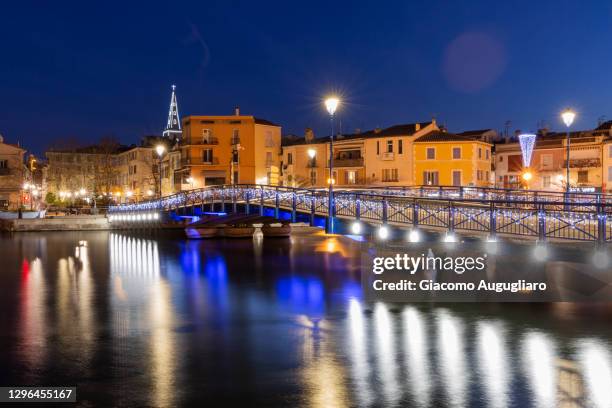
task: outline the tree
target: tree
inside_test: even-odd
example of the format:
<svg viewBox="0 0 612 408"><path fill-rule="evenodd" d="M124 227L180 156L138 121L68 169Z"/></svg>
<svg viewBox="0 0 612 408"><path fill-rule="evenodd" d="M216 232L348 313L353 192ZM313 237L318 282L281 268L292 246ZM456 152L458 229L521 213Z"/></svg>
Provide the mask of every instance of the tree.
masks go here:
<svg viewBox="0 0 612 408"><path fill-rule="evenodd" d="M57 200L57 199L56 195L52 192L47 192L46 196L45 197L45 202L49 204L54 204Z"/></svg>

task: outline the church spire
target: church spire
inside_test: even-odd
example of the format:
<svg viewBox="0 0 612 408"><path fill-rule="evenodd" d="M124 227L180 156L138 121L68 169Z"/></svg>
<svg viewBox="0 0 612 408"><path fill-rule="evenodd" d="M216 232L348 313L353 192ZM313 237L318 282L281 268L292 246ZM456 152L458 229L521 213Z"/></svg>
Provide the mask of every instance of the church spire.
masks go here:
<svg viewBox="0 0 612 408"><path fill-rule="evenodd" d="M179 137L181 136L181 127L175 91L176 87L175 85L172 85L172 90L170 106L168 116L167 124L163 134L164 137L168 137L170 138L174 136Z"/></svg>

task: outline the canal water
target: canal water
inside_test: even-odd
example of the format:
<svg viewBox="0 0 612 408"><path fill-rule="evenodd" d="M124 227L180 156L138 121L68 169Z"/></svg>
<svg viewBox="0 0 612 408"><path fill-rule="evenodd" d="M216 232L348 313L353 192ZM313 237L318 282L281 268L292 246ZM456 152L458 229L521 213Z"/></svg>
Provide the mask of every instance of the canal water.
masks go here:
<svg viewBox="0 0 612 408"><path fill-rule="evenodd" d="M135 236L112 232L51 232L0 236L0 308L0 385L76 385L79 405L84 406L241 406L299 406L322 407L367 406L489 406L493 407L612 406L612 314L607 306L562 304L422 303L408 304L364 303L360 283L360 243L346 238L302 235L286 240L187 241L181 236Z"/></svg>

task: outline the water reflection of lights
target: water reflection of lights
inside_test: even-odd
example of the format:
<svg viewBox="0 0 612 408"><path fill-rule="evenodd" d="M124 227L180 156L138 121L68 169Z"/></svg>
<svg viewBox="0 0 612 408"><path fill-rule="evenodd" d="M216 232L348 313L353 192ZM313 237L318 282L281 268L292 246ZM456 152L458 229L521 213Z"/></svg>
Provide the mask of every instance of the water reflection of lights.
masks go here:
<svg viewBox="0 0 612 408"><path fill-rule="evenodd" d="M419 231L416 229L411 229L407 236L409 242L413 243L417 243L420 242L421 238Z"/></svg>
<svg viewBox="0 0 612 408"><path fill-rule="evenodd" d="M368 359L366 339L366 326L361 305L359 301L355 298L351 298L349 302L348 321L350 334L348 348L350 350L351 366L355 383L355 389L360 406L368 406L372 403L374 396L371 391L371 387L368 381L370 370Z"/></svg>
<svg viewBox="0 0 612 408"><path fill-rule="evenodd" d="M20 300L19 339L19 349L21 353L23 361L30 372L35 373L45 362L47 335L47 328L45 315L46 293L46 285L41 260L37 258L30 262L24 259L22 267L21 293Z"/></svg>
<svg viewBox="0 0 612 408"><path fill-rule="evenodd" d="M612 357L609 350L605 344L595 340L583 340L578 343L578 358L584 374L584 380L588 394L588 399L591 404L597 408L612 407Z"/></svg>
<svg viewBox="0 0 612 408"><path fill-rule="evenodd" d="M609 260L608 251L604 249L605 250L599 250L593 253L593 262L594 266L600 269L603 269L609 266Z"/></svg>
<svg viewBox="0 0 612 408"><path fill-rule="evenodd" d="M150 292L149 311L149 319L151 326L151 368L154 384L154 406L172 406L176 393L175 379L176 355L174 333L174 314L171 302L171 288L165 280L159 280L152 287Z"/></svg>
<svg viewBox="0 0 612 408"><path fill-rule="evenodd" d="M493 322L483 321L478 324L478 354L480 372L490 407L504 407L508 406L508 398L509 370L507 352L505 341L505 332L500 322Z"/></svg>
<svg viewBox="0 0 612 408"><path fill-rule="evenodd" d="M537 244L534 249L533 252L534 259L541 262L546 260L548 255L548 251L546 245L544 244Z"/></svg>
<svg viewBox="0 0 612 408"><path fill-rule="evenodd" d="M428 339L425 322L421 313L415 307L406 307L403 312L404 340L404 345L406 349L406 369L415 401L418 406L426 407L430 406L430 396L431 382L429 360Z"/></svg>
<svg viewBox="0 0 612 408"><path fill-rule="evenodd" d="M395 334L392 317L387 307L384 303L376 303L373 317L377 341L378 369L384 399L387 405L395 405L401 396L401 389L398 382L397 375L397 368L395 350Z"/></svg>
<svg viewBox="0 0 612 408"><path fill-rule="evenodd" d="M153 278L156 279L160 273L159 254L157 246L157 242L153 241L129 237L117 234L110 234L110 255L111 275L123 277Z"/></svg>
<svg viewBox="0 0 612 408"><path fill-rule="evenodd" d="M556 396L557 376L555 362L556 349L554 344L550 338L545 334L540 332L530 332L523 337L522 344L522 349L523 365L533 396L534 405L538 407L550 407L555 405Z"/></svg>
<svg viewBox="0 0 612 408"><path fill-rule="evenodd" d="M448 310L442 309L437 310L437 344L441 376L446 387L447 401L449 405L463 407L467 405L467 386L469 382L470 372L467 366L465 357L466 351L463 341L463 323L456 317L452 316Z"/></svg>

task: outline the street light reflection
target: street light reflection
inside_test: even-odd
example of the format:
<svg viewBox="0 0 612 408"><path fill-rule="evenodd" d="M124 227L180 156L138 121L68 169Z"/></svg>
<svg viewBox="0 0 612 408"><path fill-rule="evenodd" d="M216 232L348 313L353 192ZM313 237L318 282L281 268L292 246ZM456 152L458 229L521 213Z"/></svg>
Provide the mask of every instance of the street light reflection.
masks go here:
<svg viewBox="0 0 612 408"><path fill-rule="evenodd" d="M440 308L437 312L437 341L440 370L443 381L446 387L447 399L452 406L462 407L466 406L468 402L467 386L469 382L470 372L467 366L465 358L466 351L463 340L463 323L456 317L452 316L448 310Z"/></svg>
<svg viewBox="0 0 612 408"><path fill-rule="evenodd" d="M508 406L508 398L509 370L505 340L506 334L500 322L494 322L484 321L479 323L478 328L478 347L479 367L488 400L488 406L502 408Z"/></svg>
<svg viewBox="0 0 612 408"><path fill-rule="evenodd" d="M533 397L534 404L538 407L549 407L555 405L556 395L556 387L557 383L556 378L555 355L556 355L555 346L552 341L546 334L539 332L530 332L524 336L522 343L523 367L526 374Z"/></svg>
<svg viewBox="0 0 612 408"><path fill-rule="evenodd" d="M403 312L404 340L404 345L406 349L406 357L405 362L412 393L418 406L425 407L430 407L431 375L429 361L429 353L426 326L423 316L415 307L406 307Z"/></svg>

